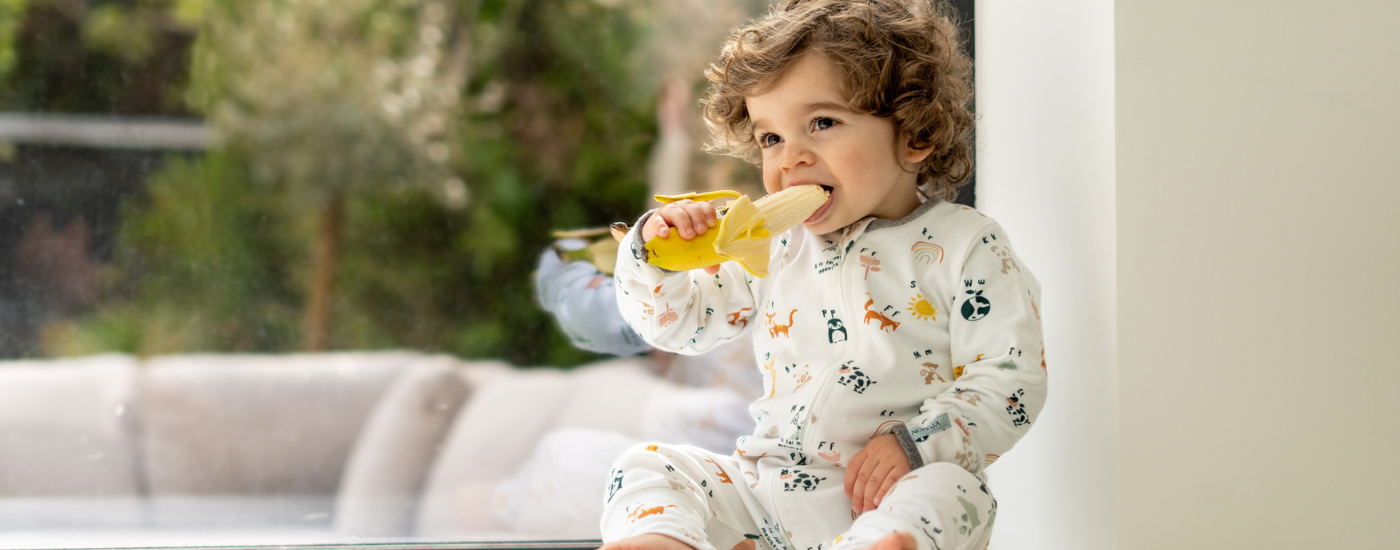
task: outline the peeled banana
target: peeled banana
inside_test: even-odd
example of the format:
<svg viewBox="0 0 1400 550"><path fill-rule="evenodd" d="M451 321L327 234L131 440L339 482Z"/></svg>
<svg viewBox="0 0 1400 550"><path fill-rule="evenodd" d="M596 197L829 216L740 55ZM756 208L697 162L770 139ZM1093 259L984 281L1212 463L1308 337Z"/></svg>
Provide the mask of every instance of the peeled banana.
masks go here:
<svg viewBox="0 0 1400 550"><path fill-rule="evenodd" d="M752 201L746 196L735 191L724 191L667 196L659 195L654 198L663 204L686 199L704 201L727 197L732 198L717 226L690 240L685 240L674 230L665 238L655 237L645 243L646 263L669 270L684 271L706 267L728 261L736 261L750 273L758 277L768 276L769 248L771 239L807 219L828 200L829 193L818 185L799 185Z"/></svg>

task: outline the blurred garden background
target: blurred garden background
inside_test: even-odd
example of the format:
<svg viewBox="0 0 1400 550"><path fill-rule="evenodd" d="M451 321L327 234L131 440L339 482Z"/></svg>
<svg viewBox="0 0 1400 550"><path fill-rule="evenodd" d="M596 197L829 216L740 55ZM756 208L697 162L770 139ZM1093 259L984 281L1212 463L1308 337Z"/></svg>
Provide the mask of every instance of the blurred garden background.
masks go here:
<svg viewBox="0 0 1400 550"><path fill-rule="evenodd" d="M574 348L534 301L530 274L554 230L592 227L633 218L648 207L650 175L670 170L696 188L757 186L757 169L736 161L704 156L697 101L705 84L701 73L727 30L767 8L758 0L0 0L0 111L10 125L139 127L172 123L203 136L187 147L0 137L0 357L55 357L115 351L136 354L409 348L475 358L502 358L515 364L569 366L596 358ZM673 129L689 137L683 163L654 167L662 89L670 89Z"/></svg>

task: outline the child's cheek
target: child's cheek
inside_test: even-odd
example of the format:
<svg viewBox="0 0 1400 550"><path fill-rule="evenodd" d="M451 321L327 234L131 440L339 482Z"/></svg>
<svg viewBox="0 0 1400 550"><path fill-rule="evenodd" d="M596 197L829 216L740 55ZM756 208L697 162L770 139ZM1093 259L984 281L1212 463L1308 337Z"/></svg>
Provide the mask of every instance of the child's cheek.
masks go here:
<svg viewBox="0 0 1400 550"><path fill-rule="evenodd" d="M872 168L865 160L864 150L852 148L843 148L831 157L832 161L830 169L834 172L834 176L843 183L850 184L870 176L864 172Z"/></svg>
<svg viewBox="0 0 1400 550"><path fill-rule="evenodd" d="M769 193L774 193L781 190L781 174L775 162L769 162L766 158L762 164L763 182L765 190Z"/></svg>

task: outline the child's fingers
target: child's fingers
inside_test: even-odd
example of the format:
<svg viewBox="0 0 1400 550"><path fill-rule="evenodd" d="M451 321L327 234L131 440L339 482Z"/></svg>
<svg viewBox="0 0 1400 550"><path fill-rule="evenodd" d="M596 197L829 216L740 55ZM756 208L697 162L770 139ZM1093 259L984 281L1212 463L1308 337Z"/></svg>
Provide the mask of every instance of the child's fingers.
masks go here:
<svg viewBox="0 0 1400 550"><path fill-rule="evenodd" d="M683 239L690 239L694 237L694 225L690 219L690 215L685 208L684 204L690 201L679 201L679 202L668 204L659 209L654 216L662 219L665 224L675 228L680 234Z"/></svg>
<svg viewBox="0 0 1400 550"><path fill-rule="evenodd" d="M663 238L669 235L669 229L668 224L661 210L657 210L647 221L642 228L642 235L643 241L648 241L658 236Z"/></svg>
<svg viewBox="0 0 1400 550"><path fill-rule="evenodd" d="M894 464L884 479L876 493L874 499L875 506L877 506L882 502L884 497L897 481L907 474L911 470L899 464Z"/></svg>
<svg viewBox="0 0 1400 550"><path fill-rule="evenodd" d="M713 205L707 202L703 202L683 201L686 203L682 207L689 215L693 230L696 235L702 234L716 223L715 221L716 215Z"/></svg>
<svg viewBox="0 0 1400 550"><path fill-rule="evenodd" d="M847 498L854 498L854 489L860 469L865 459L865 455L864 448L853 456L845 471L844 487Z"/></svg>
<svg viewBox="0 0 1400 550"><path fill-rule="evenodd" d="M893 465L885 461L875 465L871 470L872 471L865 481L865 492L863 500L862 498L863 507L860 511L861 513L872 510L876 508L876 497L879 492L882 485L882 481L888 476Z"/></svg>
<svg viewBox="0 0 1400 550"><path fill-rule="evenodd" d="M852 502L852 506L853 518L864 510L864 482L859 480L858 480L855 487L853 488L851 500Z"/></svg>
<svg viewBox="0 0 1400 550"><path fill-rule="evenodd" d="M668 237L670 233L668 227L674 227L680 234L683 239L690 240L718 224L718 216L713 206L707 202L696 202L689 200L682 200L664 205L655 212L652 217L660 225L652 226L652 220L649 220L643 234L644 241L657 236L662 237Z"/></svg>
<svg viewBox="0 0 1400 550"><path fill-rule="evenodd" d="M706 231L709 227L706 216L713 211L713 207L707 203L698 203L688 200L682 200L662 207L658 212L664 219L680 233L682 238L688 240Z"/></svg>
<svg viewBox="0 0 1400 550"><path fill-rule="evenodd" d="M873 484L878 488L878 480L874 478L875 470L879 465L879 461L874 457L867 457L856 475L856 480L852 492L853 511L858 514L862 513L871 507L869 501Z"/></svg>

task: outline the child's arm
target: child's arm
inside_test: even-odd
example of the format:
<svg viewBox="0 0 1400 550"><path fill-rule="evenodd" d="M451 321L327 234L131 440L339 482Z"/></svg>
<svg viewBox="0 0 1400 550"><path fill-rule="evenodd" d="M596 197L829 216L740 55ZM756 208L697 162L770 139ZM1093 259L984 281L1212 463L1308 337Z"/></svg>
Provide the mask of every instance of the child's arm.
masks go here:
<svg viewBox="0 0 1400 550"><path fill-rule="evenodd" d="M757 293L766 286L768 280L755 277L732 261L703 271L673 272L644 263L644 244L648 239L678 231L687 240L711 230L717 218L712 204L685 200L671 203L643 216L624 239L619 251L616 274L618 305L628 323L651 345L664 350L691 355L702 353L741 334L756 314Z"/></svg>
<svg viewBox="0 0 1400 550"><path fill-rule="evenodd" d="M628 356L644 353L651 349L624 321L616 305L614 283L608 275L604 275L593 263L581 260L565 262L551 246L543 251L534 278L536 299L543 309L551 314L574 346L596 353L620 356Z"/></svg>
<svg viewBox="0 0 1400 550"><path fill-rule="evenodd" d="M955 379L952 388L925 401L920 414L906 424L924 463L951 461L975 473L1007 451L1028 431L1046 401L1046 376L1039 308L1040 286L1014 253L1003 229L995 224L983 230L973 242L962 268L962 281L950 315L950 340Z"/></svg>
<svg viewBox="0 0 1400 550"><path fill-rule="evenodd" d="M950 315L950 342L954 376L953 387L924 401L919 415L905 424L918 456L911 461L896 435L888 434L874 438L852 458L847 470L846 490L856 514L874 509L897 480L911 470L933 462L950 462L976 473L1012 447L1029 429L1044 404L1046 384L1039 310L1040 286L1013 251L1001 226L993 225L981 231L972 242L961 270L960 282Z"/></svg>

